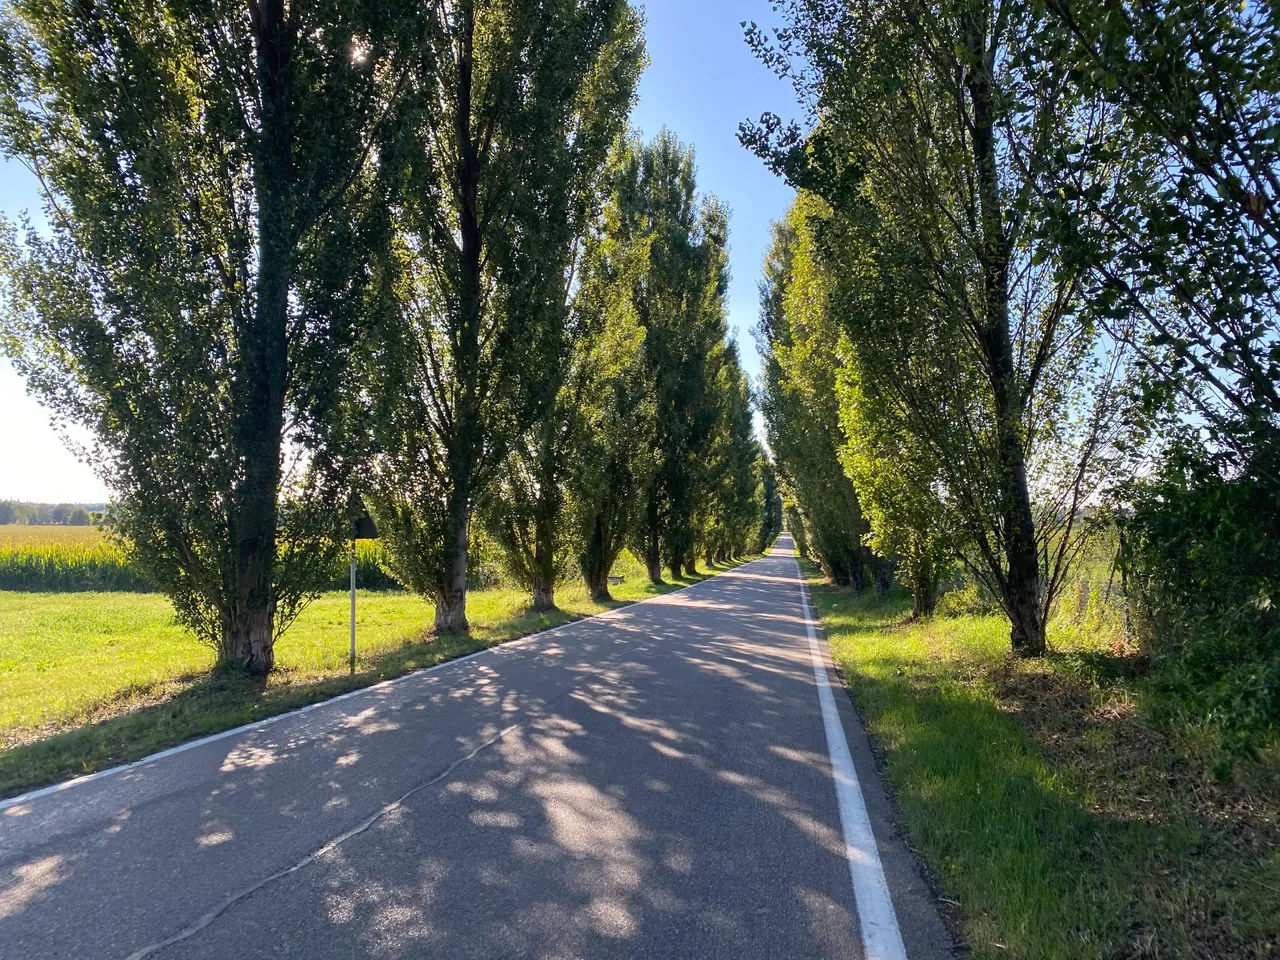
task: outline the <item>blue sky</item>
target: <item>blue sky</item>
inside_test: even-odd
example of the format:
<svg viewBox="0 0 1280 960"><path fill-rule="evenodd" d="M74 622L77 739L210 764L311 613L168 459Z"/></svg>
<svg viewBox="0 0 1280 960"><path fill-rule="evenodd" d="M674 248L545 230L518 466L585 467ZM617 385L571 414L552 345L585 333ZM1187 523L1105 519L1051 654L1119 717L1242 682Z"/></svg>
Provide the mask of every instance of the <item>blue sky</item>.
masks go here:
<svg viewBox="0 0 1280 960"><path fill-rule="evenodd" d="M696 149L700 189L716 195L732 209L730 319L747 370L754 378L760 367L750 332L757 311L757 281L770 238L770 223L783 215L792 193L736 141L738 123L770 109L788 117L796 112L791 90L755 60L744 42L741 21L774 22L769 0L650 0L643 4L647 18L647 44L652 63L641 82L632 124L649 138L665 126ZM94 473L67 451L42 408L26 395L24 383L5 360L0 360L0 449L6 452L0 464L0 498L58 502L98 502L110 496ZM17 164L0 162L0 212L13 219L24 210L39 211L40 203L32 177Z"/></svg>

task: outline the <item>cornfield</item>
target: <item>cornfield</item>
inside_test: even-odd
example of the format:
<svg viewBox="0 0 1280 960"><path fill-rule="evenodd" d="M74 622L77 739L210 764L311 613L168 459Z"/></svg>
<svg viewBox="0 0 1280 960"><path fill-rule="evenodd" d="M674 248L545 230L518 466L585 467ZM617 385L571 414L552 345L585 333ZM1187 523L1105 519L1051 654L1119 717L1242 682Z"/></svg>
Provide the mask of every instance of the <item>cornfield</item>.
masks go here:
<svg viewBox="0 0 1280 960"><path fill-rule="evenodd" d="M123 550L106 539L99 530L91 527L29 526L0 526L0 589L18 591L63 592L92 591L122 591L147 592L154 589L148 581L129 565Z"/></svg>
<svg viewBox="0 0 1280 960"><path fill-rule="evenodd" d="M75 592L98 591L152 592L156 589L149 579L130 564L124 550L106 538L99 529L87 527L0 525L0 590L35 592ZM357 581L360 588L368 590L401 590L400 584L382 568L383 548L377 541L357 541ZM344 559L325 582L317 585L318 591L343 590L349 586L349 569Z"/></svg>

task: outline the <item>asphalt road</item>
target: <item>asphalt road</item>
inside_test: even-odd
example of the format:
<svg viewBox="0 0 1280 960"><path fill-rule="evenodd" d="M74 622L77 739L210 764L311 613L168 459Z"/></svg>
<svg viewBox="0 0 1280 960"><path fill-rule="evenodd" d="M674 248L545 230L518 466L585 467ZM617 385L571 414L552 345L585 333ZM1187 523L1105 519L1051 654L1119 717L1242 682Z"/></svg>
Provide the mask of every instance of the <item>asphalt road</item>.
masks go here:
<svg viewBox="0 0 1280 960"><path fill-rule="evenodd" d="M798 571L786 536L770 556L677 593L611 612L90 780L0 808L0 958L47 958L470 957L589 958L933 958L950 956L949 941L913 861L898 839L866 742L845 694L830 681L825 722L818 681L829 682L826 643L809 639ZM859 844L854 814L860 794L876 841ZM877 913L873 900L877 875L892 894ZM842 768L837 742L847 737L854 769Z"/></svg>

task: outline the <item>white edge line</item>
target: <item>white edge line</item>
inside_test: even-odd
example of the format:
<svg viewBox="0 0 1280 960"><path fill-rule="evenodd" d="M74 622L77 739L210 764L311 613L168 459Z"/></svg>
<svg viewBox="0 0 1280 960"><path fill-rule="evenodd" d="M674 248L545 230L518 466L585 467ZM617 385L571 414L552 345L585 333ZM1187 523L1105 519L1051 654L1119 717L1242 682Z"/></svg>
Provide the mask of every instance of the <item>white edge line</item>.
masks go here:
<svg viewBox="0 0 1280 960"><path fill-rule="evenodd" d="M800 585L801 601L836 792L846 851L864 948L865 960L908 960L896 914L846 737L832 691L832 681L823 658L808 600L807 584L798 560L793 554Z"/></svg>
<svg viewBox="0 0 1280 960"><path fill-rule="evenodd" d="M0 802L0 811L105 778L129 772L166 758L218 741L243 734L310 711L405 682L448 667L453 667L484 655L491 654L584 624L610 618L640 605L666 599L711 581L723 574L733 572L756 561L747 561L727 570L720 571L704 579L669 592L627 603L620 607L573 621L532 634L497 643L484 649L386 680L276 715L180 744L123 765L116 766L34 790Z"/></svg>

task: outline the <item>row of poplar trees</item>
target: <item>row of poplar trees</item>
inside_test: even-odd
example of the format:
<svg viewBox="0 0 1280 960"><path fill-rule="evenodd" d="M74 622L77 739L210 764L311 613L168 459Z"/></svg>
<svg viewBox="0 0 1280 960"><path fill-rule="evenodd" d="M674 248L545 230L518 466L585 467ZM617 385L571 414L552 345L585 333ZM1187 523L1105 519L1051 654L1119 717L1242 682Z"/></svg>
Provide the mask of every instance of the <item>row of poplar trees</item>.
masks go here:
<svg viewBox="0 0 1280 960"><path fill-rule="evenodd" d="M855 576L869 546L894 559L920 614L930 613L943 572L959 563L1007 615L1016 654L1042 655L1053 605L1099 523L1118 524L1130 586L1140 588L1162 656L1188 664L1196 687L1231 690L1225 709L1275 720L1280 628L1270 600L1280 574L1277 498L1280 456L1280 259L1277 254L1280 177L1280 29L1274 8L1245 3L1103 0L790 0L779 5L786 26L770 34L750 26L747 38L764 61L793 82L808 110L808 123L789 126L770 114L742 128L743 141L799 190L796 205L777 228L763 286L764 409L771 444L815 554L837 580Z"/></svg>
<svg viewBox="0 0 1280 960"><path fill-rule="evenodd" d="M391 0L220 0L196 4L167 0L17 0L0 9L0 148L40 178L49 229L6 227L1 243L4 347L34 392L62 421L90 428L88 454L116 494L112 521L140 568L171 596L180 620L217 648L219 663L262 674L274 668L274 645L339 557L359 497L375 516L397 578L434 601L438 629L465 629L469 543L478 523L488 528L541 608L553 605L555 584L575 565L601 598L618 551L635 543L655 577L692 568L696 549L720 558L754 547L761 528L760 451L752 436L749 392L725 324L727 211L697 193L692 153L667 133L646 146L626 133L644 53L642 16L624 0L461 0L443 5Z"/></svg>

